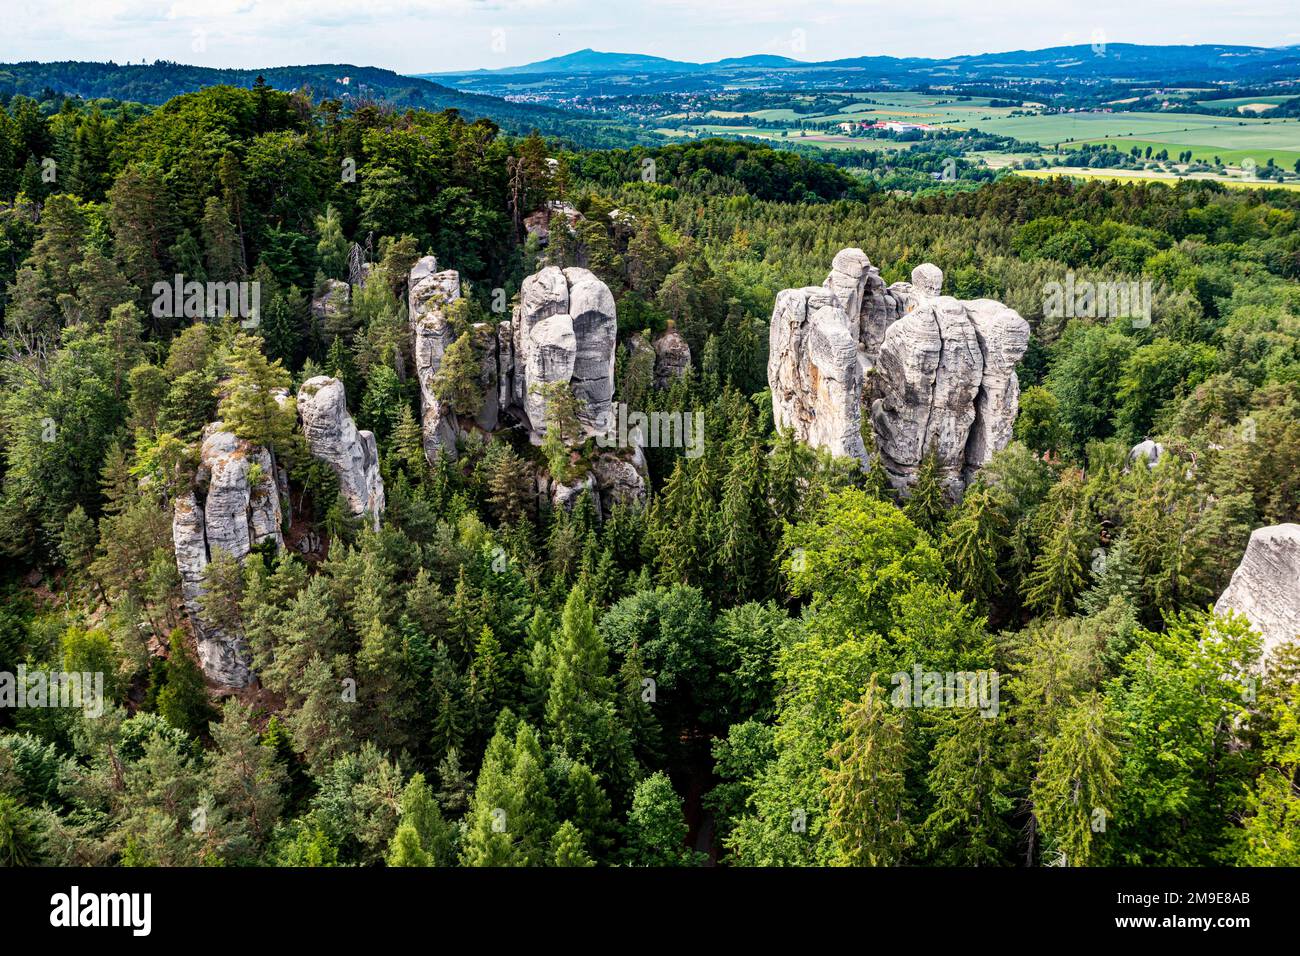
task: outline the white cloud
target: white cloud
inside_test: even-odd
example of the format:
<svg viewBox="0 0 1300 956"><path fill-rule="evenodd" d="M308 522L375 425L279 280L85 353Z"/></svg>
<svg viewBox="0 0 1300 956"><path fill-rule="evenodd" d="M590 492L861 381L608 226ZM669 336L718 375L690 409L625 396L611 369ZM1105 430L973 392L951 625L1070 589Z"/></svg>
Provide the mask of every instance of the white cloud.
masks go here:
<svg viewBox="0 0 1300 956"><path fill-rule="evenodd" d="M0 60L53 59L177 60L202 64L250 67L312 62L344 62L381 66L408 72L429 72L524 63L584 47L700 60L776 51L810 60L869 55L943 56L1089 42L1099 28L1110 42L1275 44L1295 41L1295 33L1281 28L1294 21L1294 0L1248 0L1225 15L1221 0L1093 0L1046 4L1039 0L1004 0L984 6L962 0L731 0L170 0L6 0L6 27L0 38ZM204 50L192 50L195 29L204 32ZM493 44L494 30L504 31L505 49ZM798 34L805 44L801 51L790 40Z"/></svg>

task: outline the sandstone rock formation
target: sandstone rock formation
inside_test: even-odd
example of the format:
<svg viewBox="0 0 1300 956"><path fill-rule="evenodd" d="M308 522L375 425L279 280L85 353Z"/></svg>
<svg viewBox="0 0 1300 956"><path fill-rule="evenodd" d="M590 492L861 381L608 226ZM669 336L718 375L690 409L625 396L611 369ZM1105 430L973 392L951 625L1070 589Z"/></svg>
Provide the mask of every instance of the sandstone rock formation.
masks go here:
<svg viewBox="0 0 1300 956"><path fill-rule="evenodd" d="M643 504L647 496L648 469L642 448L634 445L630 453L603 452L595 456L592 463L592 472L598 492L601 513L608 516L618 504L634 507Z"/></svg>
<svg viewBox="0 0 1300 956"><path fill-rule="evenodd" d="M813 446L829 450L833 455L853 457L865 463L867 456L861 433L862 369L858 361L858 348L846 313L835 293L819 287L784 290L777 295L770 329L768 375L772 395L775 424L782 430L793 429L797 437Z"/></svg>
<svg viewBox="0 0 1300 956"><path fill-rule="evenodd" d="M607 285L586 268L544 268L524 280L510 322L474 324L470 333L481 366L477 384L482 396L481 410L473 420L457 418L433 393L432 384L455 337L448 310L460 296L460 278L455 270L440 270L435 256L426 256L417 262L408 276L408 305L416 373L420 384L424 447L430 463L441 453L455 456L457 440L474 428L488 435L515 422L523 425L532 444L540 444L546 432L547 387L558 383L569 388L577 401L577 416L587 437L606 433L615 420L613 409L617 322L614 298ZM639 449L619 454L598 454L587 477L597 504L645 498L645 465ZM538 493L563 507L571 507L583 489L548 482ZM665 362L690 361L685 341L664 346ZM666 364L664 375L674 374Z"/></svg>
<svg viewBox="0 0 1300 956"><path fill-rule="evenodd" d="M525 279L512 320L510 360L501 364L509 367L510 386L507 392L511 408L529 428L531 438L538 443L545 432L546 402L543 387L556 382L568 383L579 402L578 417L588 435L605 431L611 420L617 323L613 297L607 286L587 269L548 267Z"/></svg>
<svg viewBox="0 0 1300 956"><path fill-rule="evenodd" d="M224 430L221 422L214 422L205 427L194 488L174 501L173 540L185 606L194 624L199 660L207 678L217 684L233 688L246 687L252 679L248 651L241 634L229 634L204 622L200 614L204 568L221 551L241 562L254 547L272 540L277 548L283 547L281 485L268 452Z"/></svg>
<svg viewBox="0 0 1300 956"><path fill-rule="evenodd" d="M1221 615L1233 610L1243 615L1262 636L1264 656L1270 655L1281 645L1300 636L1300 524L1288 523L1260 528L1252 532L1246 551L1227 588L1215 604L1215 612Z"/></svg>
<svg viewBox="0 0 1300 956"><path fill-rule="evenodd" d="M945 486L953 497L959 496L975 470L1009 442L1020 395L1014 367L1028 347L1029 325L1013 310L991 300L964 301L941 295L943 272L928 262L914 269L911 282L886 286L861 249L846 249L837 254L823 286L784 291L777 296L770 333L769 376L776 424L814 446L867 463L861 432L863 391L869 389L873 396L870 419L881 461L893 487L907 491L926 455L935 454Z"/></svg>
<svg viewBox="0 0 1300 956"><path fill-rule="evenodd" d="M355 515L369 515L375 530L379 529L379 520L385 506L384 486L380 474L377 445L373 432L356 429L354 421L347 408L344 386L338 379L323 375L314 377L303 383L298 394L297 409L311 453L331 466L339 478L341 492Z"/></svg>
<svg viewBox="0 0 1300 956"><path fill-rule="evenodd" d="M337 325L339 321L347 312L350 307L351 289L349 283L329 278L320 294L313 297L311 304L312 315L319 326L325 330Z"/></svg>
<svg viewBox="0 0 1300 956"><path fill-rule="evenodd" d="M543 248L549 244L550 233L553 219L561 219L569 228L573 228L585 218L572 204L561 201L549 201L546 205L525 217L524 224L527 234L537 238Z"/></svg>
<svg viewBox="0 0 1300 956"><path fill-rule="evenodd" d="M1149 469L1158 463L1164 452L1164 446L1148 438L1133 447L1129 452L1128 461L1130 465L1141 458Z"/></svg>
<svg viewBox="0 0 1300 956"><path fill-rule="evenodd" d="M621 451L606 451L597 453L591 460L589 471L570 485L545 476L538 477L538 494L553 506L571 512L585 494L590 494L596 516L601 519L610 515L616 506L623 505L634 507L643 504L647 495L648 469L642 448L634 446L631 452Z"/></svg>
<svg viewBox="0 0 1300 956"><path fill-rule="evenodd" d="M654 383L657 388L666 388L675 380L685 375L691 366L692 357L689 345L684 337L674 328L670 328L654 340L652 344L655 352Z"/></svg>
<svg viewBox="0 0 1300 956"><path fill-rule="evenodd" d="M411 268L408 279L408 316L412 334L412 349L417 378L420 386L423 440L426 456L431 462L441 450L454 458L459 431L454 417L433 394L431 384L441 366L443 355L456 339L448 315L448 309L461 295L459 274L454 270L439 270L435 256L424 256Z"/></svg>

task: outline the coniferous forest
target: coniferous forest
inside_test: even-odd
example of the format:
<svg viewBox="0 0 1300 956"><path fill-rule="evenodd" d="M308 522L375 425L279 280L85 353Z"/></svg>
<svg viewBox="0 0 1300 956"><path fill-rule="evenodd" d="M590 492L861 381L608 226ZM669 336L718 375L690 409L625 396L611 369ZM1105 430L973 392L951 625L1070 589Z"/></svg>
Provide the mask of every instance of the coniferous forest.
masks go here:
<svg viewBox="0 0 1300 956"><path fill-rule="evenodd" d="M7 865L348 867L1053 866L1300 866L1300 655L1291 642L1269 653L1245 616L1212 612L1258 528L1300 521L1300 192L1192 181L1164 184L1002 177L968 191L899 194L802 153L722 140L601 151L502 131L490 119L309 98L258 83L182 93L159 106L13 94L0 108L0 561L0 672L102 674L103 707L0 707L0 862ZM880 466L832 457L776 426L768 377L769 325L779 291L819 285L844 247L862 248L888 286L935 262L949 296L1002 301L1030 323L1012 439L953 496L932 456L901 495ZM596 441L575 425L571 394L544 395L552 425L539 445L509 420L481 429L483 329L509 320L528 278L548 266L589 268L617 303L614 401L634 410L698 416L701 445L644 447L644 497L606 499L583 479L599 466ZM219 420L247 477L241 510L269 485L275 521L242 556L211 548L199 579L185 580L177 518L209 476L200 449ZM372 433L383 515L352 508L337 471L312 451L298 406L324 375L339 381L356 430ZM459 276L441 368L429 386L457 425L453 444L430 453L410 311L413 271L428 255ZM1150 323L1050 314L1042 290L1067 275L1151 283ZM984 709L898 705L898 674L994 673L996 695ZM226 309L159 309L157 283L254 283L261 301L253 322ZM199 655L201 633L225 634L254 678L234 689L215 683ZM663 376L650 343L671 332L689 348L685 366Z"/></svg>

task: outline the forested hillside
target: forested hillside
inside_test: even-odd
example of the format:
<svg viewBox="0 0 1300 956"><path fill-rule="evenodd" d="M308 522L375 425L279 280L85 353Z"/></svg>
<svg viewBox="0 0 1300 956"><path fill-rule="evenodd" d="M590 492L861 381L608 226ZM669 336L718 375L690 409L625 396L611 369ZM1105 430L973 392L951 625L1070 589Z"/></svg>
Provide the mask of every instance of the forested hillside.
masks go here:
<svg viewBox="0 0 1300 956"><path fill-rule="evenodd" d="M67 102L52 116L22 95L0 110L0 273L5 351L0 360L0 671L104 673L104 713L64 707L0 708L0 862L9 864L346 866L1055 865L1300 865L1300 656L1284 647L1266 661L1246 619L1210 614L1257 527L1300 520L1300 195L1188 181L1168 186L1003 179L972 191L910 199L878 191L837 167L745 142L577 152L451 112L345 109L261 85L188 92L147 113ZM779 290L821 284L837 251L860 246L892 283L927 261L943 267L945 293L1004 301L1031 323L1014 436L954 502L929 463L905 500L892 493L881 469L829 458L775 429L767 372L769 320ZM600 509L589 493L562 507L538 493L539 479L582 476L595 456L592 440L530 442L520 428L471 433L455 454L427 454L408 313L410 270L427 254L463 279L437 394L472 419L477 327L504 317L526 277L546 265L585 265L617 300L616 403L703 416L703 450L649 447L646 502ZM283 548L255 546L242 564L213 553L198 616L247 642L257 682L234 693L204 683L174 550L173 509L197 478L201 435L217 419L284 473ZM374 433L387 504L377 530L349 510L336 474L309 453L291 398L320 374L341 380L356 427ZM1067 278L1152 282L1151 322L1044 315L1044 288ZM890 704L895 675L917 671L1000 674L996 711ZM154 285L174 278L259 283L258 321L160 313ZM648 341L671 328L690 346L686 372L659 381ZM1150 463L1129 450L1148 436L1163 446ZM326 307L331 288L352 285L346 308Z"/></svg>
<svg viewBox="0 0 1300 956"><path fill-rule="evenodd" d="M458 110L468 119L490 117L508 131L524 135L534 130L585 147L605 147L657 142L660 136L599 117L583 116L566 110L533 103L521 103L459 90L422 78L406 76L385 69L344 64L303 65L260 69L220 69L163 61L135 64L66 61L54 63L31 62L0 64L0 102L18 95L38 100L61 97L161 105L176 96L224 84L251 88L259 77L272 88L287 92L302 91L316 100L336 100L351 107L373 105L399 109Z"/></svg>

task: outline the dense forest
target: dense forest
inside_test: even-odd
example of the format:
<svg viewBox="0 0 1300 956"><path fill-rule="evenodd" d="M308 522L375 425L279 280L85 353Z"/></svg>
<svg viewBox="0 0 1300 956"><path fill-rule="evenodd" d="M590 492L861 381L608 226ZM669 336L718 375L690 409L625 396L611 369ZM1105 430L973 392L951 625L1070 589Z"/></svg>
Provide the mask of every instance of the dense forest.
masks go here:
<svg viewBox="0 0 1300 956"><path fill-rule="evenodd" d="M515 102L453 88L426 79L403 75L385 69L347 64L329 64L273 67L260 70L211 68L160 60L147 64L124 64L79 61L0 63L0 103L19 96L41 101L82 100L158 105L186 93L223 84L248 87L260 80L278 90L300 92L317 100L330 98L351 109L374 105L397 109L456 110L469 119L489 117L506 131L524 134L533 131L582 147L595 148L660 143L662 136L599 116L584 115L543 104Z"/></svg>
<svg viewBox="0 0 1300 956"><path fill-rule="evenodd" d="M1260 668L1260 639L1242 618L1210 614L1256 527L1300 519L1300 193L1183 181L1174 186L1004 178L971 191L907 198L804 155L728 140L600 152L504 133L489 120L371 104L353 109L258 84L188 92L155 109L13 96L0 112L0 280L5 350L0 360L0 670L104 673L104 713L56 707L0 708L0 863L148 866L1300 865L1300 657L1286 648ZM1015 437L953 502L929 467L901 500L880 473L822 455L774 428L767 378L768 322L778 290L821 283L837 251L861 246L890 283L933 261L954 296L1003 300L1032 324ZM647 448L650 493L643 507L551 507L536 494L536 476L571 467L592 449L535 447L506 431L429 461L422 444L405 293L410 266L429 253L463 277L463 322L489 319L541 265L583 263L612 289L618 305L617 401L704 416L705 452ZM224 696L204 684L173 552L172 502L194 473L197 438L214 419L273 452L290 479L288 525L323 542L315 552L267 549L209 565L201 616L247 639L259 684ZM388 504L378 531L347 512L335 476L306 454L295 417L266 397L324 373L342 380L357 426L375 433ZM1042 289L1065 275L1152 282L1152 323L1044 315ZM152 287L175 276L260 283L261 323L157 315ZM891 675L915 670L1000 674L998 710L890 706ZM630 338L674 328L690 343L689 371L661 388ZM312 310L322 288L367 275L342 313ZM524 221L551 202L577 211L570 226L554 218L544 247ZM1131 460L1130 447L1150 436L1165 448L1153 465Z"/></svg>

